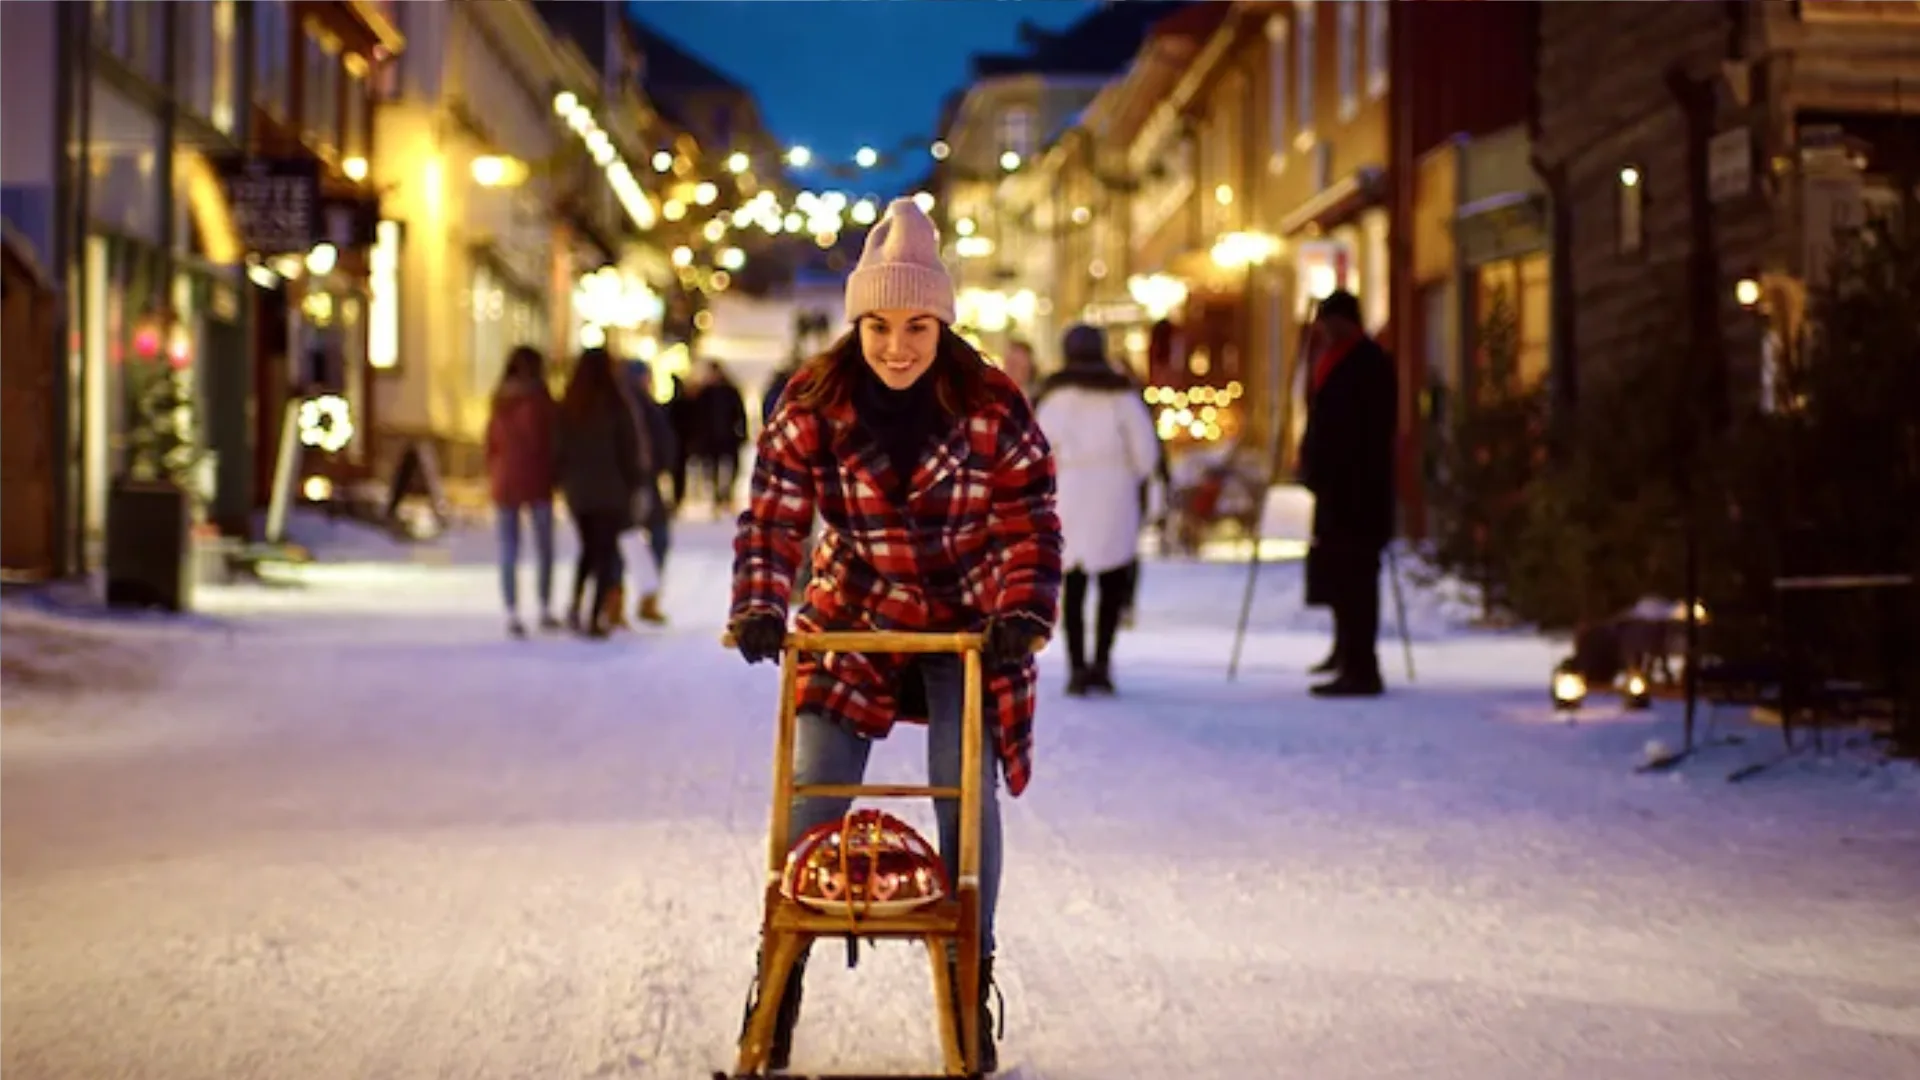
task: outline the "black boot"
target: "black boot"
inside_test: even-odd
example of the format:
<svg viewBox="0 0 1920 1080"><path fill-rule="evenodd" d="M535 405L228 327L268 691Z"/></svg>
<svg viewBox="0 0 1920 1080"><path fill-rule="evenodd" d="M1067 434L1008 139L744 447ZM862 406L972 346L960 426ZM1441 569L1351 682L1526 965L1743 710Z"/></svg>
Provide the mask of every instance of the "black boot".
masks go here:
<svg viewBox="0 0 1920 1080"><path fill-rule="evenodd" d="M793 1036L799 1013L807 954L803 951L790 971L776 1015L766 1067L771 1071L786 1070L790 1060ZM745 1038L759 999L758 978L750 991L741 1029L741 1039ZM764 953L757 963L765 963Z"/></svg>
<svg viewBox="0 0 1920 1080"><path fill-rule="evenodd" d="M1326 658L1309 669L1309 674L1336 674L1340 668L1340 660L1338 650L1330 651Z"/></svg>
<svg viewBox="0 0 1920 1080"><path fill-rule="evenodd" d="M1070 673L1065 692L1068 696L1077 697L1083 697L1087 695L1089 687L1089 672L1084 666L1075 665L1070 668Z"/></svg>
<svg viewBox="0 0 1920 1080"><path fill-rule="evenodd" d="M978 1073L984 1075L998 1072L997 1040L1004 1035L1004 1002L993 979L993 956L982 956L979 975L979 997L974 1006L978 1011ZM950 952L949 957L950 981L956 996L955 1030L959 1031L960 1017L959 1009L965 1006L956 999L961 992L958 964ZM995 1011L989 1004L990 997L999 1000L999 1025L996 1029Z"/></svg>

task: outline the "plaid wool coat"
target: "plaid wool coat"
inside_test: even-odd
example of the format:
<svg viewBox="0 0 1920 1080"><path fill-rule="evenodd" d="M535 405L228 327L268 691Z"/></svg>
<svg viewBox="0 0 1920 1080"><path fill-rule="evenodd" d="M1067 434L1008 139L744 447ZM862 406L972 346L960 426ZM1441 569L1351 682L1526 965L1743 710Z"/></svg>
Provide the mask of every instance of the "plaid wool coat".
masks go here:
<svg viewBox="0 0 1920 1080"><path fill-rule="evenodd" d="M739 519L734 558L732 617L763 611L785 616L802 549L817 512L823 527L795 627L805 630L978 631L991 616L1023 615L1050 631L1057 617L1062 545L1051 451L1022 392L1003 373L987 368L990 401L925 450L910 480L904 506L887 495L897 487L886 453L855 421L851 404L820 412L783 404L759 437L749 505ZM900 686L906 656L837 653L800 658L799 709L835 718L868 738L885 738L896 721L926 722L902 709ZM1037 670L1031 656L1012 668L985 671L986 715L1009 794L1018 796L1030 780Z"/></svg>

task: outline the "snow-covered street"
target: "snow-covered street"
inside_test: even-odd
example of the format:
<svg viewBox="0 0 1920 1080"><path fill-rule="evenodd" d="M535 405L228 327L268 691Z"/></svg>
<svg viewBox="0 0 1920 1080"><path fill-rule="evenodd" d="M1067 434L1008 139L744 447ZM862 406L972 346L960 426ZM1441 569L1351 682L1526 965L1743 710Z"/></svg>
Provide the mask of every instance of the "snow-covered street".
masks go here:
<svg viewBox="0 0 1920 1080"><path fill-rule="evenodd" d="M998 970L1008 1006L1003 1064L1022 1080L1206 1077L1737 1080L1920 1077L1920 783L1912 768L1829 759L1727 784L1730 768L1773 747L1723 713L1750 741L1657 776L1632 771L1649 738L1675 739L1677 708L1627 715L1600 701L1570 727L1545 705L1554 647L1535 638L1450 631L1446 604L1410 594L1419 680L1407 685L1398 642L1382 641L1390 697L1369 703L1310 700L1304 670L1327 646L1320 615L1300 612L1297 564L1268 568L1241 678L1223 677L1244 571L1231 563L1150 563L1136 630L1122 635L1114 701L1064 699L1059 649L1048 653L1033 789L1005 805L1008 854ZM729 1065L754 951L776 672L746 667L716 643L726 599L725 528L683 526L667 603L674 625L606 642L505 638L484 534L413 554L344 550L301 572L301 587L204 589L205 618L180 625L102 622L83 628L141 656L136 680L89 670L86 691L6 689L4 738L4 1058L8 1080L695 1077ZM855 972L830 943L811 967L795 1070L930 1070L937 1060L923 956L898 945L865 951ZM910 731L881 749L875 777L916 778L920 735Z"/></svg>

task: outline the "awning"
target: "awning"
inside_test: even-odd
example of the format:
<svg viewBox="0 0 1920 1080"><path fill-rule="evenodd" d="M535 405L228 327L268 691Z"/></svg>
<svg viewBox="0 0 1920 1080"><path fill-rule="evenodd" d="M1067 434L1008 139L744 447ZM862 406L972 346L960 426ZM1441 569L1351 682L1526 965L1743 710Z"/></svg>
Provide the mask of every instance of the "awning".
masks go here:
<svg viewBox="0 0 1920 1080"><path fill-rule="evenodd" d="M1362 211L1382 203L1386 194L1386 171L1378 167L1368 166L1357 170L1329 186L1307 200L1278 222L1278 234L1283 237L1290 237L1315 227L1324 232L1345 223Z"/></svg>

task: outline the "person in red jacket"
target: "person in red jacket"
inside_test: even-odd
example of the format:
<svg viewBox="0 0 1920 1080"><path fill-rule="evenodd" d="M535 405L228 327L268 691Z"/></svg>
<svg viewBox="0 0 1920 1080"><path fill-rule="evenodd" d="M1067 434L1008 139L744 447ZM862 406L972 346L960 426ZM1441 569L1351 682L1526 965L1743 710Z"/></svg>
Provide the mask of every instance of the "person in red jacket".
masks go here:
<svg viewBox="0 0 1920 1080"><path fill-rule="evenodd" d="M485 441L485 451L491 498L495 507L502 594L507 611L509 633L518 638L526 635L518 610L518 570L522 516L531 518L537 561L537 580L541 628L549 630L559 627L551 608L554 557L553 498L555 487L555 404L545 379L544 355L527 345L513 349L492 400Z"/></svg>
<svg viewBox="0 0 1920 1080"><path fill-rule="evenodd" d="M1021 388L954 332L955 298L934 225L911 199L900 199L873 228L845 290L852 330L795 374L758 442L748 508L737 520L730 626L742 655L752 664L780 655L801 554L818 515L819 544L794 624L800 629L983 632L985 735L980 871L983 960L980 1001L952 1003L988 1017L1001 865L1001 823L995 787L1001 773L1010 796L1019 796L1029 782L1036 687L1035 647L1052 635L1064 573L1052 451ZM963 672L959 657L836 653L805 657L799 666L794 780L801 785L860 783L873 744L901 720L927 724L929 784L960 785ZM789 846L814 827L843 817L847 799L803 798L794 801ZM797 1014L802 968L796 967L786 989L771 1051L775 1067L785 1067ZM957 879L958 800L935 803L940 853ZM993 1072L996 1057L991 1038L982 1038L982 1068Z"/></svg>

